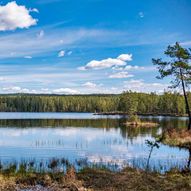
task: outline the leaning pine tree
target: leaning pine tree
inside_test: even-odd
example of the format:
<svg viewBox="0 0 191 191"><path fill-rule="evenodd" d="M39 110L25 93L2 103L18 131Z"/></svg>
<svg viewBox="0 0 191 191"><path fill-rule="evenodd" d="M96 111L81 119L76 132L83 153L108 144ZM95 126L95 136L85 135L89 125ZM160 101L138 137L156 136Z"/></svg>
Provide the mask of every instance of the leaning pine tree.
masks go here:
<svg viewBox="0 0 191 191"><path fill-rule="evenodd" d="M191 82L191 64L190 66L189 62L191 59L191 49L186 49L182 47L179 43L177 43L173 46L168 46L166 51L164 53L166 56L170 58L169 61L164 61L161 59L152 59L153 64L156 65L158 69L160 74L157 78L162 79L165 77L169 76L173 76L175 78L171 81L172 85L171 88L174 88L181 87L183 91L184 99L185 97L186 110L189 117L188 131L189 130L191 129L191 115L186 89Z"/></svg>

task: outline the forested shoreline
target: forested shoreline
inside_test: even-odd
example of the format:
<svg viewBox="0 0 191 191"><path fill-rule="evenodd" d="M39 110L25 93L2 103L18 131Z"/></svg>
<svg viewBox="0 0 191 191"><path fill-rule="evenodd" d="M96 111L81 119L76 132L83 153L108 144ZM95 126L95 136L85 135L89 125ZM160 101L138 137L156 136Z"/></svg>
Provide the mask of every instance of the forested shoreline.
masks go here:
<svg viewBox="0 0 191 191"><path fill-rule="evenodd" d="M118 95L45 95L23 94L0 95L0 111L3 112L98 112L126 112L131 107L138 114L154 114L185 115L186 113L185 105L184 101L184 97L178 93L174 93L166 92L164 94L160 95L153 93L148 94L146 93L125 92ZM189 100L191 100L191 94L188 94Z"/></svg>

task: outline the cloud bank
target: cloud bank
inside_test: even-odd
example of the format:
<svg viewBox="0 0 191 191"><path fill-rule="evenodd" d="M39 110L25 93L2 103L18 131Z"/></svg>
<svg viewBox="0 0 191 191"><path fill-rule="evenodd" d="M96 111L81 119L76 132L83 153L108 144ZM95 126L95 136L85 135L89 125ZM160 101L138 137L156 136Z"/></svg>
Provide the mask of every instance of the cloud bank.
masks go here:
<svg viewBox="0 0 191 191"><path fill-rule="evenodd" d="M165 89L166 90L170 90L168 88L169 84L153 83L148 83L143 81L145 80L132 80L134 79L128 81L124 81L124 87L123 85L124 90L129 90L137 92L141 92L150 93L150 92L163 93Z"/></svg>
<svg viewBox="0 0 191 191"><path fill-rule="evenodd" d="M79 94L80 92L74 89L68 88L61 88L50 90L47 88L43 88L39 90L24 88L17 86L9 86L11 87L6 87L2 88L4 94L5 93L24 93L39 94L39 93L46 94L53 94L51 93L56 94Z"/></svg>

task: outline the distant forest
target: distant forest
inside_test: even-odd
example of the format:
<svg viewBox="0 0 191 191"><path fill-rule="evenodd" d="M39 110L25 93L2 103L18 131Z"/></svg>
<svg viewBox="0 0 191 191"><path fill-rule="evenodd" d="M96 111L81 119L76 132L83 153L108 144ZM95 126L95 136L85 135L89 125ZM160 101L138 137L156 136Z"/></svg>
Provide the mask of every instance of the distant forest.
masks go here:
<svg viewBox="0 0 191 191"><path fill-rule="evenodd" d="M186 112L184 100L183 96L178 93L174 93L166 92L164 94L160 95L153 93L148 94L144 93L125 92L119 95L34 95L22 94L4 95L0 95L0 111L3 112L116 112L114 111L123 112L127 112L129 108L133 108L134 111L138 114L162 114L181 115L185 115ZM189 100L191 100L191 94L188 94Z"/></svg>

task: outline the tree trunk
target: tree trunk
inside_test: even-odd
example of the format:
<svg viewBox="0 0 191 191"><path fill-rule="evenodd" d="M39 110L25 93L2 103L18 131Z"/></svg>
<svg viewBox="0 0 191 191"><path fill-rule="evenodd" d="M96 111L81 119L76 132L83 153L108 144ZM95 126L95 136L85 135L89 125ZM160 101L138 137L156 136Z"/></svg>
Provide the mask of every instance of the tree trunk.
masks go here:
<svg viewBox="0 0 191 191"><path fill-rule="evenodd" d="M183 90L184 97L186 106L186 111L188 115L189 119L188 128L189 131L191 128L191 114L189 105L187 96L185 88L185 86L183 76L182 71L180 68L180 73L182 86Z"/></svg>

